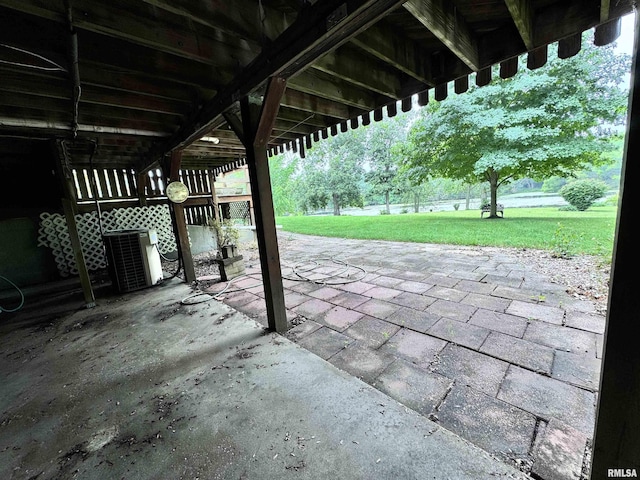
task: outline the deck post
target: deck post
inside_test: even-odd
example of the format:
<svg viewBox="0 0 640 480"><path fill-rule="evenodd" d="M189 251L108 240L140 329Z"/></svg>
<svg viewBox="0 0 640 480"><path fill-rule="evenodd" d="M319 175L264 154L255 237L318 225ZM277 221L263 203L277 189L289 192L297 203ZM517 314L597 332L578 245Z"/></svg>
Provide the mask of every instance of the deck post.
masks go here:
<svg viewBox="0 0 640 480"><path fill-rule="evenodd" d="M186 221L184 211L184 206L180 204L173 204L168 200L173 213L176 228L176 232L179 251L179 255L181 259L186 283L192 283L196 281L195 267L191 251ZM182 150L171 151L168 183L174 181L179 181L179 175L182 159Z"/></svg>
<svg viewBox="0 0 640 480"><path fill-rule="evenodd" d="M53 150L55 155L57 172L60 179L63 193L62 204L68 230L70 240L83 292L84 300L87 308L92 308L96 306L95 298L88 269L82 249L81 242L77 227L75 216L77 209L77 197L72 175L68 165L68 159L63 141L60 141ZM94 191L92 195L98 195Z"/></svg>
<svg viewBox="0 0 640 480"><path fill-rule="evenodd" d="M275 77L270 79L261 105L246 97L241 100L241 106L243 131L240 136L244 139L255 215L255 222L265 295L269 330L283 334L288 328L276 228L268 161L267 146L275 121L282 96L286 87L286 80Z"/></svg>

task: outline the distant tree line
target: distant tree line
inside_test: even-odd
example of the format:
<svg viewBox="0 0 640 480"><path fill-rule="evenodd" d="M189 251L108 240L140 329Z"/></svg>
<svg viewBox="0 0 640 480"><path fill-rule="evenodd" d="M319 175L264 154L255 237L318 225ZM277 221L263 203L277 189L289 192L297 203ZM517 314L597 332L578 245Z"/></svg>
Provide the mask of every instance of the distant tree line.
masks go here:
<svg viewBox="0 0 640 480"><path fill-rule="evenodd" d="M587 38L579 55L569 59L551 58L544 67L531 71L522 64L516 76L505 80L497 79L487 86L470 88L465 94L453 95L440 102L432 101L427 105L317 142L304 158L288 153L272 158L270 164L275 208L278 215L312 212L329 208L338 216L345 207L361 207L366 204L379 204L387 214L392 203L408 204L415 213L431 202L447 198L465 199L483 197L491 203L494 217L499 191L505 192L529 188L555 193L576 177L597 179L612 187L618 186L628 92L623 82L630 68L630 56L615 54L612 46L596 47Z"/></svg>

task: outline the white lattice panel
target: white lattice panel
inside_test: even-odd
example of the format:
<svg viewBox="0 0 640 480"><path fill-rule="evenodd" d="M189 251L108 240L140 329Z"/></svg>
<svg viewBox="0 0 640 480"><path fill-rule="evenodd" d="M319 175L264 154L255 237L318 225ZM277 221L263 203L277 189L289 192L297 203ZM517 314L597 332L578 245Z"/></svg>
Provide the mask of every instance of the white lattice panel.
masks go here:
<svg viewBox="0 0 640 480"><path fill-rule="evenodd" d="M158 236L158 248L161 253L165 254L176 250L176 242L174 237L169 209L167 204L147 207L133 207L102 212L102 228L104 232L115 230L136 229L156 229ZM40 214L41 219L38 238L38 245L51 248L60 274L64 277L78 273L75 258L68 231L65 216L58 214L45 213ZM89 270L96 270L106 268L106 262L100 227L96 212L76 215L76 222L86 265Z"/></svg>

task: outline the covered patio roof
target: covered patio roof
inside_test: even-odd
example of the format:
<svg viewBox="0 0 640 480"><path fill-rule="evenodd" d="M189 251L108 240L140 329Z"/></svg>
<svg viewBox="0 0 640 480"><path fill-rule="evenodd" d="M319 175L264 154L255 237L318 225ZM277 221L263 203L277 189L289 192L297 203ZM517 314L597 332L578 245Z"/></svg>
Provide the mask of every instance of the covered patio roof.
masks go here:
<svg viewBox="0 0 640 480"><path fill-rule="evenodd" d="M456 93L467 90L471 73L480 86L491 81L491 66L500 64L500 76L509 77L517 71L517 56L528 52L528 66L533 69L546 63L548 45L559 40L558 55L565 58L579 52L581 33L596 26L596 43L607 44L619 35L619 18L631 12L633 1L553 0L448 0L320 1L296 0L213 2L148 0L129 2L2 0L0 7L3 28L0 34L0 144L5 151L15 145L11 137L76 139L69 152L73 166L87 166L95 141L99 145L93 159L94 165L145 171L173 150L182 149L183 168L230 169L246 161L245 146L236 132L241 124L239 100L247 95L263 96L268 78L276 76L288 82L266 145L271 154L284 148L302 151L325 136L382 118L384 108L392 117L398 109L409 110L414 95L421 104L447 96L447 85L454 81Z"/></svg>
<svg viewBox="0 0 640 480"><path fill-rule="evenodd" d="M431 99L444 99L452 82L458 94L467 90L470 80L482 86L491 81L491 67L500 64L500 77L511 77L518 67L518 55L528 54L528 68L541 67L549 56L548 45L558 41L557 54L565 59L579 52L583 32L595 27L595 42L601 46L617 39L621 17L635 10L634 0L246 0L219 2L200 0L153 0L94 2L87 0L0 0L0 165L31 162L17 169L24 178L4 178L8 185L28 185L28 172L52 170L40 149L57 142L58 176L68 228L75 231L73 184L64 168L121 168L140 175L162 165L169 181L178 179L180 169L205 169L218 174L247 162L252 183L263 278L270 328L280 331L287 328L267 157L285 148L303 151L322 138L384 117L410 108L414 100L423 105ZM593 478L604 478L608 469L640 468L637 453L640 449L640 362L637 283L635 218L637 214L637 189L627 188L621 193L594 448ZM622 187L639 178L637 162L626 162L640 153L640 90L635 62ZM175 207L180 249L189 249L183 210ZM81 273L86 298L90 298L88 273ZM75 255L83 257L78 238L71 238ZM45 195L36 184L31 193ZM58 201L47 206L59 210Z"/></svg>

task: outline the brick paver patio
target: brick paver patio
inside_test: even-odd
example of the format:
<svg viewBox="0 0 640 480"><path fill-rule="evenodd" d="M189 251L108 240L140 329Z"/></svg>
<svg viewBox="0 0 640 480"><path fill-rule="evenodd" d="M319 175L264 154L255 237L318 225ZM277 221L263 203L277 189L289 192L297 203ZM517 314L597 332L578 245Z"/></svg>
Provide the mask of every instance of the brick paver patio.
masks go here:
<svg viewBox="0 0 640 480"><path fill-rule="evenodd" d="M504 460L545 480L579 479L593 432L605 317L596 314L593 304L567 296L563 287L530 270L507 254L486 254L479 248L336 239L283 234L280 243L288 318L297 324L286 336L332 364L374 386L402 404L438 422L446 428ZM247 267L248 276L228 286L222 301L266 325L263 297L255 285L261 281L258 263ZM213 284L207 291L215 293L227 284Z"/></svg>

